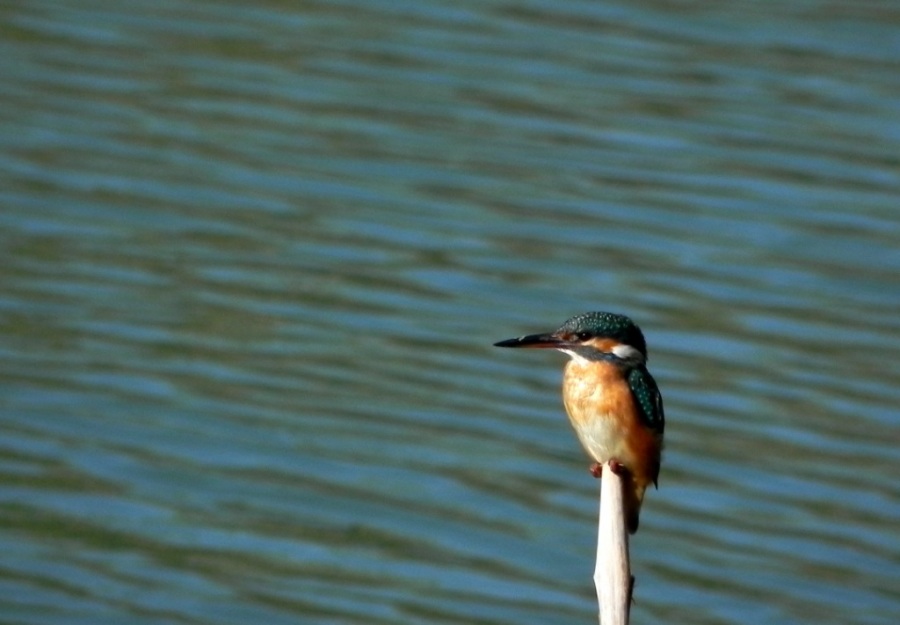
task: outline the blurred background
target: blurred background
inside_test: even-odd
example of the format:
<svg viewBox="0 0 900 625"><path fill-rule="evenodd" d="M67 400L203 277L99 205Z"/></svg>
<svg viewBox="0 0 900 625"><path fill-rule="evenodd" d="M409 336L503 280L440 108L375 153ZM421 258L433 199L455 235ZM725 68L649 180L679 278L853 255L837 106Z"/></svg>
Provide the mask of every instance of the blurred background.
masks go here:
<svg viewBox="0 0 900 625"><path fill-rule="evenodd" d="M632 624L890 624L900 621L900 389L900 6L893 2L554 2L550 0L130 1L4 2L0 22L0 622L22 624L450 624L596 624L593 572L598 490L561 408L562 354L497 351L493 341L554 328L572 314L599 309L629 314L643 327L667 411L667 444L659 490L649 493L631 555L637 586Z"/></svg>

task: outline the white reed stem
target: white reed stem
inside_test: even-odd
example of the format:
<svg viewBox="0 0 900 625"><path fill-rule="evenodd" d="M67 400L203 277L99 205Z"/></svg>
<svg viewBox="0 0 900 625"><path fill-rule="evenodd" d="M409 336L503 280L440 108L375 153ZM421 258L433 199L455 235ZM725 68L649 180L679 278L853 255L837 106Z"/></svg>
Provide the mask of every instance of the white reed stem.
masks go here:
<svg viewBox="0 0 900 625"><path fill-rule="evenodd" d="M599 605L599 625L627 625L629 620L632 581L630 567L628 536L625 526L625 518L623 500L623 479L610 469L609 465L604 462L602 476L598 531L597 557L594 578Z"/></svg>

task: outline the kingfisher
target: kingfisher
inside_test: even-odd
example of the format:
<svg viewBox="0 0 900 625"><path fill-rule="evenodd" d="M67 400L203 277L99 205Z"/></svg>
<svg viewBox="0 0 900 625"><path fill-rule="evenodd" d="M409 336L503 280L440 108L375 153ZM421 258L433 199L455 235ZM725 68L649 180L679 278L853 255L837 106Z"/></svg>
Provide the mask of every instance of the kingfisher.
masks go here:
<svg viewBox="0 0 900 625"><path fill-rule="evenodd" d="M626 525L632 535L638 530L640 509L646 489L651 484L658 485L665 419L661 394L646 364L648 359L646 343L640 328L627 316L606 312L589 312L572 317L556 330L549 333L527 335L494 343L497 347L557 349L571 357L564 369L563 399L569 420L581 444L594 463L589 466L594 478L601 477L603 463L623 478Z"/></svg>

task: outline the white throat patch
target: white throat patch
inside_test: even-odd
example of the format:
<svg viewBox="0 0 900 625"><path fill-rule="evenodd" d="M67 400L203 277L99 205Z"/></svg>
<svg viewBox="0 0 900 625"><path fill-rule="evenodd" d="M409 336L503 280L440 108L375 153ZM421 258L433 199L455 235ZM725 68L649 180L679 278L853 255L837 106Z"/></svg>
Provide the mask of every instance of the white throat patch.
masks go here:
<svg viewBox="0 0 900 625"><path fill-rule="evenodd" d="M558 350L567 354L580 365L589 365L590 361L577 353L571 350L565 349Z"/></svg>

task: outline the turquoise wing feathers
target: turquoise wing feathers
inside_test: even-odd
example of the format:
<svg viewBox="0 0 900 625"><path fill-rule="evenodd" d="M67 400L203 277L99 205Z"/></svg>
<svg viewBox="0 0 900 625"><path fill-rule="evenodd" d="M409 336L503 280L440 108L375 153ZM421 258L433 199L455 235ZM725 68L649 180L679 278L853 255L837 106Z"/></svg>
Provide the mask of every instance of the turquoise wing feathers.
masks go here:
<svg viewBox="0 0 900 625"><path fill-rule="evenodd" d="M648 427L661 435L664 431L665 421L662 397L654 379L645 367L640 367L630 370L628 377L628 383L640 410L642 422Z"/></svg>

